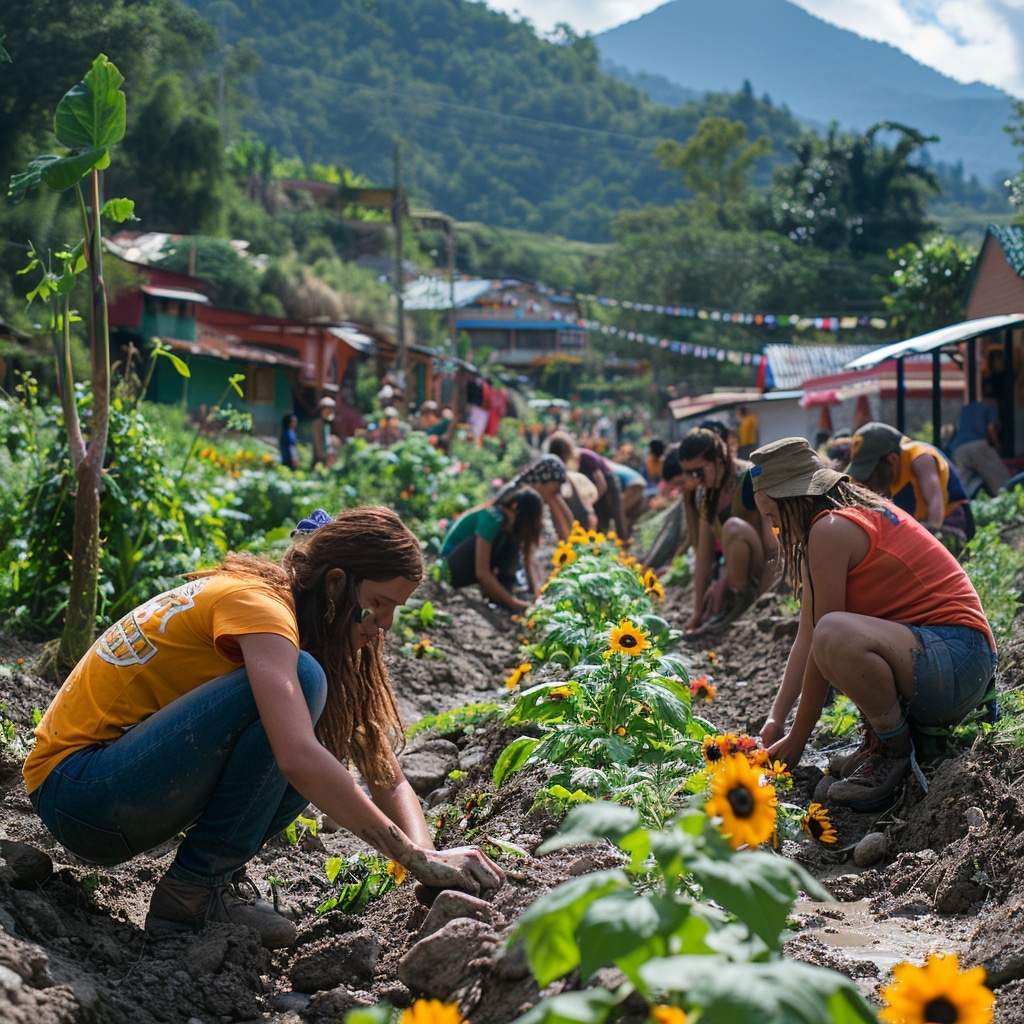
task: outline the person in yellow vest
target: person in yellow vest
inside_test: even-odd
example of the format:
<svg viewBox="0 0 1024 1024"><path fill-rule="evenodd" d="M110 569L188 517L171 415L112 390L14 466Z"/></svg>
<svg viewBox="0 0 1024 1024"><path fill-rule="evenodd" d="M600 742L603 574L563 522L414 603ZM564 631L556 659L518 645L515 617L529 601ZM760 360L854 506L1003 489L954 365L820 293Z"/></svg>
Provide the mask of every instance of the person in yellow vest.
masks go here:
<svg viewBox="0 0 1024 1024"><path fill-rule="evenodd" d="M890 425L879 422L869 422L854 432L851 444L851 460L846 472L851 478L877 493L890 497L894 504L908 513L938 536L950 539L954 547L960 546L974 535L975 527L964 486L955 468L941 451L930 444L912 439Z"/></svg>
<svg viewBox="0 0 1024 1024"><path fill-rule="evenodd" d="M742 459L748 458L751 452L757 447L759 434L759 418L745 406L739 406L736 410L736 416L738 421L737 436L737 456Z"/></svg>
<svg viewBox="0 0 1024 1024"><path fill-rule="evenodd" d="M140 605L106 630L73 670L41 719L23 773L29 798L46 827L67 850L92 864L116 865L183 835L169 870L155 886L145 926L151 935L201 930L209 921L253 927L267 949L290 945L297 937L295 925L262 898L244 869L265 843L285 829L311 804L409 871L428 891L454 887L478 896L501 884L503 872L475 845L436 851L418 799L395 757L404 734L383 658L383 633L424 576L420 543L392 510L368 506L330 516L321 509L300 522L280 565L246 554L230 554L217 569L194 573L185 583ZM357 783L347 764L358 766L369 793Z"/></svg>

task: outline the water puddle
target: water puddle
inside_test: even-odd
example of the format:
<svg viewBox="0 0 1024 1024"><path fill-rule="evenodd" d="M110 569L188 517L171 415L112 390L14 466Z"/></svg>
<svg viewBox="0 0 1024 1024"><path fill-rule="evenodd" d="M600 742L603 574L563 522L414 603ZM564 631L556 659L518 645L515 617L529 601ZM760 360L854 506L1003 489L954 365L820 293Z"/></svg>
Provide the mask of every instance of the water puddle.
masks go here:
<svg viewBox="0 0 1024 1024"><path fill-rule="evenodd" d="M893 965L905 961L922 964L930 952L959 952L958 943L949 933L949 925L930 913L914 916L894 916L882 919L872 915L869 900L845 903L822 903L802 899L794 905L794 916L805 923L800 934L809 935L847 960L876 964L883 977L888 975Z"/></svg>

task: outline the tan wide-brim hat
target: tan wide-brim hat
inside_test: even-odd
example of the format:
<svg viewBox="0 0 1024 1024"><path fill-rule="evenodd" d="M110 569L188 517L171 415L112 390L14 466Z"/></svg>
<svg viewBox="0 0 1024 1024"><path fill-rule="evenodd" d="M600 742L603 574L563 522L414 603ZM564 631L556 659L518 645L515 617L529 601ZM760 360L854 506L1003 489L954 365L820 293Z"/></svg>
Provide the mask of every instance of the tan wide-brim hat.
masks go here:
<svg viewBox="0 0 1024 1024"><path fill-rule="evenodd" d="M750 472L754 491L763 492L773 498L795 497L826 494L837 482L849 479L848 475L824 466L807 440L801 437L788 437L764 445L752 452L748 458L754 465Z"/></svg>

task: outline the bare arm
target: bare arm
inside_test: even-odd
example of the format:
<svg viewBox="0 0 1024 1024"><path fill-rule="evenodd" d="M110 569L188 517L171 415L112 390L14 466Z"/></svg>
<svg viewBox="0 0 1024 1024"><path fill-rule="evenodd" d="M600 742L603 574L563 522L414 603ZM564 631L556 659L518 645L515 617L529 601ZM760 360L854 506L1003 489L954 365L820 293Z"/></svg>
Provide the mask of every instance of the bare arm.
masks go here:
<svg viewBox="0 0 1024 1024"><path fill-rule="evenodd" d="M568 504L560 493L556 493L546 501L551 514L553 525L561 541L567 541L570 536L573 516Z"/></svg>
<svg viewBox="0 0 1024 1024"><path fill-rule="evenodd" d="M928 453L913 459L912 470L917 479L927 507L927 518L924 524L933 529L938 529L942 524L945 518L945 507L937 464L934 457Z"/></svg>
<svg viewBox="0 0 1024 1024"><path fill-rule="evenodd" d="M709 523L702 516L699 521L697 539L695 547L694 578L694 610L687 624L688 629L696 629L704 621L704 604L711 582L713 551L713 537Z"/></svg>
<svg viewBox="0 0 1024 1024"><path fill-rule="evenodd" d="M493 548L493 543L477 535L475 541L475 573L478 584L485 595L496 603L516 611L521 611L528 607L528 603L520 600L511 593L500 583L491 566L491 556Z"/></svg>
<svg viewBox="0 0 1024 1024"><path fill-rule="evenodd" d="M419 799L405 777L396 757L392 751L390 755L391 767L395 780L393 784L376 784L367 780L367 785L372 795L374 803L419 846L429 849L434 849L434 843L427 825Z"/></svg>
<svg viewBox="0 0 1024 1024"><path fill-rule="evenodd" d="M457 888L476 894L501 884L502 871L476 846L440 852L410 836L356 784L352 774L316 740L310 715L297 678L297 649L289 640L276 634L259 633L242 635L238 638L260 717L279 768L295 789L344 827L410 871L421 883L440 888ZM416 833L421 830L408 804L408 798L400 781L391 791L390 804Z"/></svg>
<svg viewBox="0 0 1024 1024"><path fill-rule="evenodd" d="M804 574L800 623L781 686L769 718L762 732L762 742L768 741L771 755L791 765L797 764L824 706L830 684L816 663L813 652L814 630L822 617L830 613L845 611L847 573L866 553L869 538L860 527L841 517L826 516L812 525L807 548L807 562ZM780 737L787 716L798 696L800 701L790 731Z"/></svg>

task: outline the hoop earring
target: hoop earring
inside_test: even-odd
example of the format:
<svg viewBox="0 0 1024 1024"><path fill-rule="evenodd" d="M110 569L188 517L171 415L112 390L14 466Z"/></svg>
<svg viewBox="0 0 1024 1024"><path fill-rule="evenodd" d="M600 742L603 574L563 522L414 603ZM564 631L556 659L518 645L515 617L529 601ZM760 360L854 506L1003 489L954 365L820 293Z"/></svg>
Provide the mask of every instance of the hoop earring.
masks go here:
<svg viewBox="0 0 1024 1024"><path fill-rule="evenodd" d="M328 625L332 624L335 618L336 612L335 605L332 598L327 598L327 607L323 618Z"/></svg>

